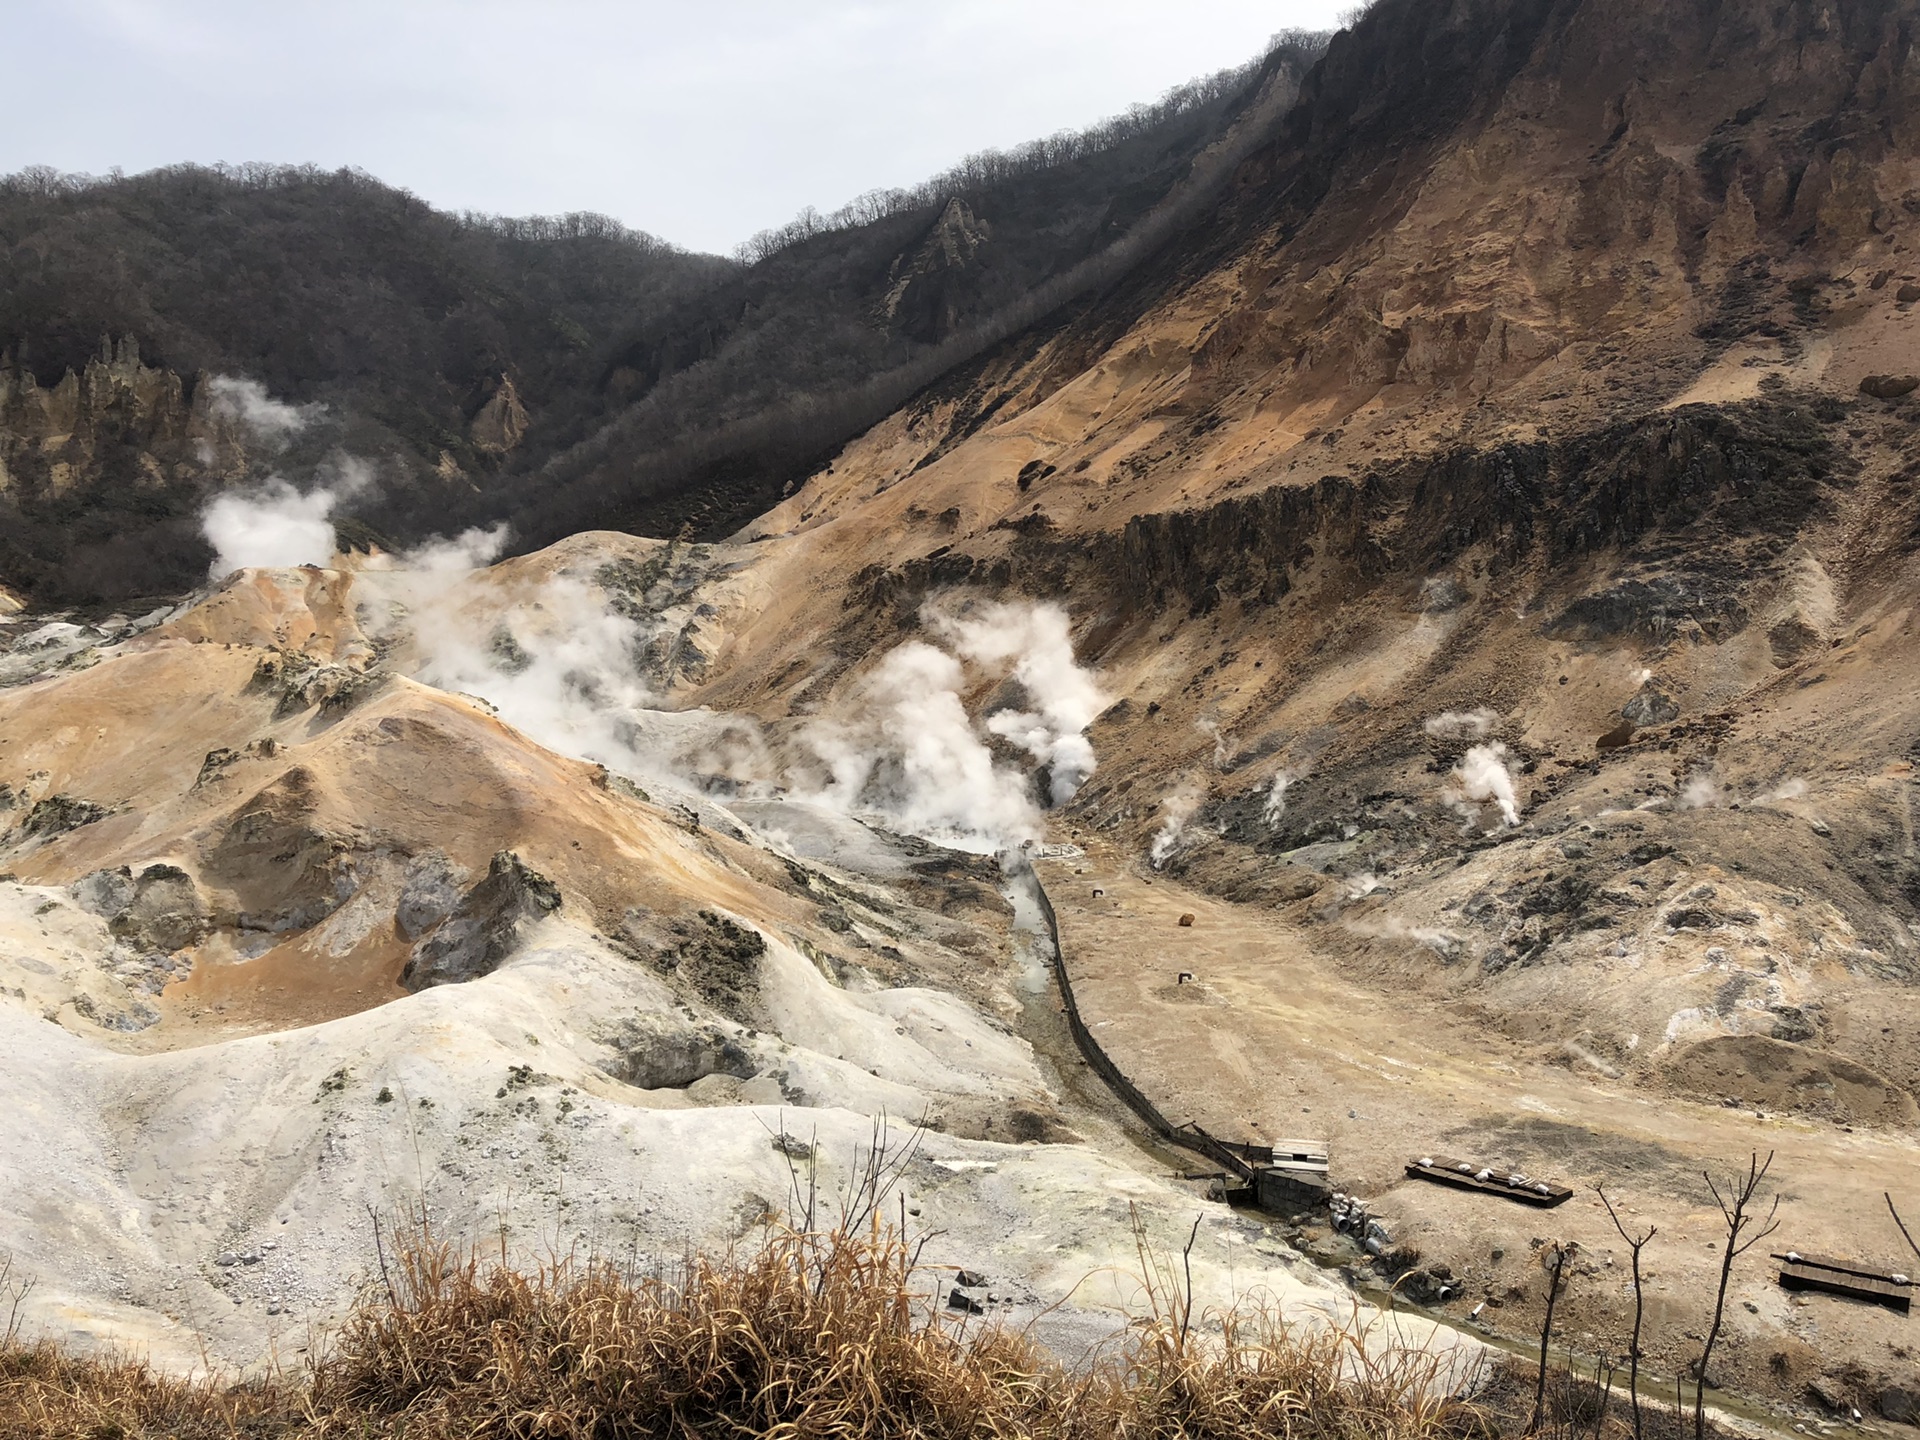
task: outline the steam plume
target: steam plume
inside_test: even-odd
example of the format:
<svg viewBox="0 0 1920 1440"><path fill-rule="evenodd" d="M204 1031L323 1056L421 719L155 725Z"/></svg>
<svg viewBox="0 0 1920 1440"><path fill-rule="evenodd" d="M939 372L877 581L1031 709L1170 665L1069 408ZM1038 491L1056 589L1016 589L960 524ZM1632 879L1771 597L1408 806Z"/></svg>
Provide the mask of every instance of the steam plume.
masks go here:
<svg viewBox="0 0 1920 1440"><path fill-rule="evenodd" d="M902 828L946 840L985 841L1003 849L1041 835L1042 815L1027 777L995 760L983 737L990 734L1014 743L1047 769L1049 801L1056 806L1070 799L1095 769L1095 755L1084 731L1105 705L1096 678L1074 660L1067 613L1057 606L992 602L958 613L930 605L921 618L947 649L912 640L890 652L855 692L848 712L810 726L802 738L833 776L820 798L843 809L877 808ZM997 711L976 727L960 698L970 678L965 660L990 674L1004 672L1022 688L1031 709Z"/></svg>
<svg viewBox="0 0 1920 1440"><path fill-rule="evenodd" d="M329 518L340 496L327 487L303 494L283 479L274 476L252 491L226 493L215 498L202 513L201 531L217 553L209 574L216 580L244 567L327 566L336 550L335 532Z"/></svg>
<svg viewBox="0 0 1920 1440"><path fill-rule="evenodd" d="M1162 869L1182 845L1187 825L1199 807L1202 797L1198 787L1188 782L1168 795L1162 802L1163 822L1149 845L1149 864L1156 870Z"/></svg>
<svg viewBox="0 0 1920 1440"><path fill-rule="evenodd" d="M1502 742L1474 746L1468 750L1452 771L1453 786L1446 797L1470 821L1479 806L1493 802L1498 808L1504 825L1518 825L1519 810L1513 778L1506 762L1508 751Z"/></svg>
<svg viewBox="0 0 1920 1440"><path fill-rule="evenodd" d="M1345 921L1343 926L1353 933L1370 938L1414 940L1443 956L1451 956L1462 937L1441 927L1413 925L1391 914L1371 918Z"/></svg>
<svg viewBox="0 0 1920 1440"><path fill-rule="evenodd" d="M611 613L598 590L565 574L471 585L467 574L497 556L505 530L471 531L367 568L363 585L390 613L365 622L394 634L410 629L418 679L485 698L505 719L551 749L668 782L703 786L716 773L743 787L787 785L797 796L848 813L879 812L892 827L971 847L1012 848L1043 833L1042 808L1029 775L996 759L989 737L1007 739L1045 766L1053 804L1068 800L1094 769L1094 751L1082 732L1104 704L1095 677L1074 662L1067 616L1059 607L991 603L959 613L930 608L923 618L934 641L912 640L886 654L837 707L779 743L748 719L664 709L637 664L646 643L667 624ZM976 723L962 699L969 689L998 675L1019 682L1029 709L1006 709Z"/></svg>
<svg viewBox="0 0 1920 1440"><path fill-rule="evenodd" d="M212 397L209 410L217 417L238 421L258 440L274 449L281 449L324 408L318 405L299 406L271 398L262 382L242 377L213 375L205 382Z"/></svg>
<svg viewBox="0 0 1920 1440"><path fill-rule="evenodd" d="M1726 796L1718 780L1711 770L1701 770L1692 775L1682 788L1678 802L1679 808L1685 810L1707 808L1722 808L1726 802Z"/></svg>
<svg viewBox="0 0 1920 1440"><path fill-rule="evenodd" d="M1289 769L1282 769L1273 779L1264 802L1262 812L1263 821L1270 829L1276 827L1285 814L1287 791L1298 777Z"/></svg>
<svg viewBox="0 0 1920 1440"><path fill-rule="evenodd" d="M654 771L662 760L641 748L634 722L655 700L632 663L640 629L635 621L608 611L601 596L585 582L563 574L546 577L536 586L474 589L465 578L497 557L508 538L505 525L488 530L471 529L451 539L437 538L363 573L363 587L388 603L388 616L368 618L375 631L410 630L416 654L416 678L439 688L482 697L508 722L552 750L620 768Z"/></svg>
<svg viewBox="0 0 1920 1440"><path fill-rule="evenodd" d="M1049 769L1051 802L1056 806L1068 802L1096 769L1095 754L1084 733L1106 704L1094 674L1079 665L1073 654L1068 615L1060 606L990 602L958 617L930 607L924 618L934 632L946 639L961 655L982 665L997 666L1013 661L1011 676L1026 692L1035 708L1032 712L1001 711L988 719L989 731L1021 746Z"/></svg>
<svg viewBox="0 0 1920 1440"><path fill-rule="evenodd" d="M1209 718L1203 717L1195 722L1197 728L1211 737L1213 744L1213 762L1215 769L1225 771L1231 756L1227 737L1218 723Z"/></svg>
<svg viewBox="0 0 1920 1440"><path fill-rule="evenodd" d="M1448 711L1428 718L1422 727L1429 736L1442 739L1483 738L1499 723L1499 716L1491 710L1483 707L1469 712Z"/></svg>
<svg viewBox="0 0 1920 1440"><path fill-rule="evenodd" d="M821 797L841 809L878 808L909 831L941 837L982 837L1006 845L1037 837L1041 829L1039 809L1021 775L998 765L968 717L959 695L965 671L957 657L917 640L891 650L856 693L853 716L811 728L805 740L832 772L832 781Z"/></svg>

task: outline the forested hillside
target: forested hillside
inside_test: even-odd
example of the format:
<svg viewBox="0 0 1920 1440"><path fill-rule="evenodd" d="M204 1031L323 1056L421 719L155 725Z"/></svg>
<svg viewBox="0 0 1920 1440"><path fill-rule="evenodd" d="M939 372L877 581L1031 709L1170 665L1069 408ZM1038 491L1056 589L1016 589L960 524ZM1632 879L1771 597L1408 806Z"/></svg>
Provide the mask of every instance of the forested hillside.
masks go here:
<svg viewBox="0 0 1920 1440"><path fill-rule="evenodd" d="M134 177L68 177L37 169L0 180L0 579L49 600L108 599L188 584L207 562L194 519L209 493L278 468L297 477L349 454L372 464L377 481L347 500L349 532L400 544L453 525L509 519L524 544L591 526L722 535L759 513L822 458L932 380L1067 300L1114 278L1225 176L1225 152L1286 109L1325 37L1287 34L1259 61L1196 83L1095 128L972 159L910 191L877 192L754 238L733 258L689 254L598 215L526 220L450 215L360 172L284 167L175 167ZM304 417L265 446L232 425L217 435L204 387L212 376L246 377Z"/></svg>

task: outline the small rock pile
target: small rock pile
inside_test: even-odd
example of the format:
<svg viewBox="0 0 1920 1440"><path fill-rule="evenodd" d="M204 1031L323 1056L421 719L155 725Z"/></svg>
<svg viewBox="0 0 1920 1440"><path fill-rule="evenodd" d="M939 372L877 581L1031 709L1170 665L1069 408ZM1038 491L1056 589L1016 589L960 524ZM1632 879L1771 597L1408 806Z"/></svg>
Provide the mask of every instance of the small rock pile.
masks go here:
<svg viewBox="0 0 1920 1440"><path fill-rule="evenodd" d="M1336 1190L1329 1199L1329 1219L1334 1230L1354 1238L1373 1260L1375 1269L1395 1283L1395 1289L1418 1304L1442 1303L1457 1297L1463 1290L1450 1268L1440 1263L1422 1267L1420 1252L1410 1245L1396 1244L1387 1222L1372 1214L1360 1198Z"/></svg>

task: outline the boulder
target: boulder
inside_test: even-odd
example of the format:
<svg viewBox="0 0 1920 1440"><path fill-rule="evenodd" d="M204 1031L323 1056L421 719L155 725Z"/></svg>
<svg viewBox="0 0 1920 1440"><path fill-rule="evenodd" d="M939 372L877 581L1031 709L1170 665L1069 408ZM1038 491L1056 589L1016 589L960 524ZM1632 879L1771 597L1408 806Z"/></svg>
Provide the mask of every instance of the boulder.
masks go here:
<svg viewBox="0 0 1920 1440"><path fill-rule="evenodd" d="M450 916L459 904L462 895L460 883L463 878L445 854L435 851L414 858L409 868L396 904L395 928L400 937L409 941L418 940Z"/></svg>
<svg viewBox="0 0 1920 1440"><path fill-rule="evenodd" d="M23 836L50 838L101 820L112 812L106 807L80 798L56 794L39 801L29 811L21 827Z"/></svg>
<svg viewBox="0 0 1920 1440"><path fill-rule="evenodd" d="M1895 399L1908 395L1920 388L1920 376L1909 374L1896 375L1888 374L1875 374L1864 377L1859 383L1860 392L1874 398ZM1910 288L1920 292L1920 287L1903 286L1900 293L1903 299ZM1920 298L1919 292L1915 298Z"/></svg>
<svg viewBox="0 0 1920 1440"><path fill-rule="evenodd" d="M1874 1403L1878 1414L1884 1419L1901 1424L1920 1425L1920 1380L1897 1383L1887 1383L1879 1391Z"/></svg>
<svg viewBox="0 0 1920 1440"><path fill-rule="evenodd" d="M168 863L151 863L136 875L126 866L90 872L69 888L80 908L107 921L113 936L144 950L174 952L198 943L210 926L209 912L192 877L183 869Z"/></svg>
<svg viewBox="0 0 1920 1440"><path fill-rule="evenodd" d="M69 887L69 892L81 909L111 923L125 913L132 903L135 890L130 868L123 866L116 869L101 869L84 876Z"/></svg>
<svg viewBox="0 0 1920 1440"><path fill-rule="evenodd" d="M155 950L174 952L198 943L209 927L209 912L191 876L185 870L167 863L153 863L142 869L133 879L134 894L124 912L110 923L116 936Z"/></svg>
<svg viewBox="0 0 1920 1440"><path fill-rule="evenodd" d="M1850 1411L1853 1407L1851 1388L1844 1377L1829 1373L1816 1377L1807 1384L1807 1395L1816 1403L1830 1412L1843 1413Z"/></svg>
<svg viewBox="0 0 1920 1440"><path fill-rule="evenodd" d="M1636 728L1669 723L1680 715L1678 703L1649 681L1622 708L1621 715Z"/></svg>
<svg viewBox="0 0 1920 1440"><path fill-rule="evenodd" d="M1633 721L1623 719L1620 723L1600 736L1596 742L1596 750L1603 752L1621 748L1631 743L1635 732L1635 725Z"/></svg>
<svg viewBox="0 0 1920 1440"><path fill-rule="evenodd" d="M1801 616L1793 615L1779 621L1770 628L1767 636L1773 663L1782 668L1792 665L1810 652L1823 651L1827 648L1826 640L1821 631Z"/></svg>

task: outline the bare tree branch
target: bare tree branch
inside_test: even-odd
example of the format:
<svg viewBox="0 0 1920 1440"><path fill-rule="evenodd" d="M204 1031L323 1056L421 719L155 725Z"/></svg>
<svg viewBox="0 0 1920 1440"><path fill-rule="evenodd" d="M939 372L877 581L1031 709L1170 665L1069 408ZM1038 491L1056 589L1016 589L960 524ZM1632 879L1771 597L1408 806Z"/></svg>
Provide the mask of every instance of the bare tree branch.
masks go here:
<svg viewBox="0 0 1920 1440"><path fill-rule="evenodd" d="M1712 1322L1698 1362L1695 1399L1695 1440L1704 1440L1704 1393L1711 1354L1720 1334L1730 1276L1735 1260L1778 1229L1779 1196L1775 1194L1764 1222L1757 1221L1752 1209L1775 1156L1771 1150L1763 1163L1754 1151L1745 1176L1735 1173L1728 1181L1725 1195L1710 1174L1702 1174L1721 1211L1727 1228L1727 1241L1722 1253L1719 1282Z"/></svg>
<svg viewBox="0 0 1920 1440"><path fill-rule="evenodd" d="M1920 1244L1916 1242L1904 1223L1891 1198L1890 1192L1883 1192L1883 1196L1894 1221L1910 1248L1920 1258Z"/></svg>
<svg viewBox="0 0 1920 1440"><path fill-rule="evenodd" d="M1641 1263L1642 1250L1657 1233L1657 1228L1649 1224L1645 1234L1637 1237L1629 1234L1603 1187L1597 1187L1597 1192L1617 1231L1630 1248L1634 1299L1634 1319L1628 1354L1630 1399L1635 1440L1643 1440L1643 1419L1638 1390L1639 1367L1642 1356L1641 1341L1644 1312L1644 1294Z"/></svg>

